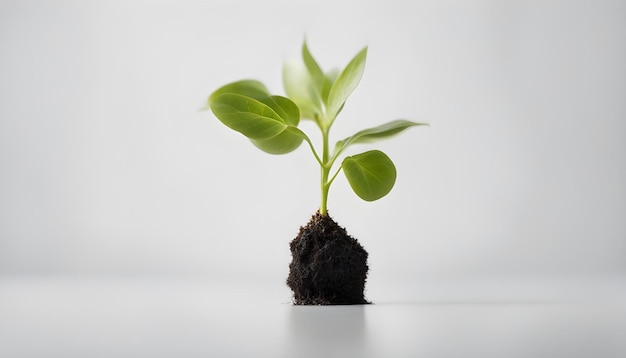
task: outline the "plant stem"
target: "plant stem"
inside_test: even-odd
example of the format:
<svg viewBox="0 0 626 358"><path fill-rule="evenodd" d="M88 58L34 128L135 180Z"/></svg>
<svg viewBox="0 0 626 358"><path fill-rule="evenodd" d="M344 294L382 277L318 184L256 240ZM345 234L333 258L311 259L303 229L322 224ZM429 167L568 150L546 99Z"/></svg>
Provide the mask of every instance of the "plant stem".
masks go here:
<svg viewBox="0 0 626 358"><path fill-rule="evenodd" d="M329 128L322 128L322 133L323 145L322 152L321 175L321 196L322 194L320 209L320 215L327 215L327 203L330 184L328 180L331 168L331 164L329 160L329 135L328 137Z"/></svg>

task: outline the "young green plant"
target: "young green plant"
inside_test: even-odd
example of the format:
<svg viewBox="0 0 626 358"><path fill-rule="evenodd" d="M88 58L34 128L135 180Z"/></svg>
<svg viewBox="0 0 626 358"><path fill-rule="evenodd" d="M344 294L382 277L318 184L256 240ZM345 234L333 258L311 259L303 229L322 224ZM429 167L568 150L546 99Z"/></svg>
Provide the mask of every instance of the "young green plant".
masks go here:
<svg viewBox="0 0 626 358"><path fill-rule="evenodd" d="M339 172L343 171L353 191L363 200L372 201L382 198L390 192L396 182L396 167L386 154L376 149L345 157L337 167L337 161L347 148L355 144L368 143L391 137L411 127L425 124L402 119L359 131L353 135L336 142L331 152L330 145L330 129L350 96L359 83L363 74L367 55L367 48L362 49L347 65L342 71L323 72L304 41L302 48L302 61L290 61L285 63L283 70L283 84L287 97L271 94L261 82L254 80L241 80L223 86L211 94L208 100L209 107L217 118L225 125L249 138L256 147L270 154L286 154L298 148L303 141L307 143L320 167L321 202L319 210L321 215L326 215L329 189ZM301 119L313 120L322 133L321 153L306 134L298 126Z"/></svg>

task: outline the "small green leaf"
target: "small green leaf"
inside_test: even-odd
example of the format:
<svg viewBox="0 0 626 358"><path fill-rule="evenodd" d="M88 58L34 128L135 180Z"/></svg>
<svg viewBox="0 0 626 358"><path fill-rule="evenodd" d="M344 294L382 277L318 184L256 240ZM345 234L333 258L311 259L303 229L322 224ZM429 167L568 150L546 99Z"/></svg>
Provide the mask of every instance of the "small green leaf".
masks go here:
<svg viewBox="0 0 626 358"><path fill-rule="evenodd" d="M361 79L364 70L367 53L367 46L357 54L340 74L330 90L328 98L328 113L330 118L334 119L347 99L357 86Z"/></svg>
<svg viewBox="0 0 626 358"><path fill-rule="evenodd" d="M311 83L314 90L313 97L312 99L318 104L322 99L322 88L324 84L325 78L324 74L320 67L310 52L306 43L307 42L303 42L302 51L302 58L311 79Z"/></svg>
<svg viewBox="0 0 626 358"><path fill-rule="evenodd" d="M215 116L223 123L230 128L241 133L251 139L269 139L283 132L288 126L285 120L278 115L274 110L265 104L252 98L237 94L225 93L212 98L210 103L210 107Z"/></svg>
<svg viewBox="0 0 626 358"><path fill-rule="evenodd" d="M360 131L355 134L336 143L335 152L340 152L352 144L363 143L368 143L394 136L407 129L414 126L426 125L428 124L414 122L406 120L395 120L384 124Z"/></svg>
<svg viewBox="0 0 626 358"><path fill-rule="evenodd" d="M347 179L354 192L362 199L366 201L374 201L383 197L389 193L395 184L396 176L396 170L395 166L389 157L381 151L375 150L347 157L342 161L342 168Z"/></svg>
<svg viewBox="0 0 626 358"><path fill-rule="evenodd" d="M338 69L334 69L325 74L324 80L321 94L322 96L322 100L325 106L328 107L328 100L330 91L337 78L339 75L339 71Z"/></svg>
<svg viewBox="0 0 626 358"><path fill-rule="evenodd" d="M285 154L291 152L299 147L305 137L304 133L299 130L298 128L290 126L279 134L271 138L263 140L251 140L254 145L266 152L272 154Z"/></svg>
<svg viewBox="0 0 626 358"><path fill-rule="evenodd" d="M310 75L304 63L298 60L289 60L284 63L283 70L283 86L288 97L299 107L301 118L315 120L321 113L321 109L315 95L315 89Z"/></svg>

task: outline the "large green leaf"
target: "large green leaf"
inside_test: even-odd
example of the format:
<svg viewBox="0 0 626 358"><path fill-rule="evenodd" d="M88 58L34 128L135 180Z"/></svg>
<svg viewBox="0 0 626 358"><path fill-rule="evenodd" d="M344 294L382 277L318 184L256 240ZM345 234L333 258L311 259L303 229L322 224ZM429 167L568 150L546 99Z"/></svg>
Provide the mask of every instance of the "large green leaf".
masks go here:
<svg viewBox="0 0 626 358"><path fill-rule="evenodd" d="M298 106L292 101L285 97L279 96L269 96L258 100L260 101L268 106L285 121L285 123L291 126L298 126L300 118L300 114Z"/></svg>
<svg viewBox="0 0 626 358"><path fill-rule="evenodd" d="M233 94L237 94L249 97L259 100L264 98L269 97L269 93L266 88L261 82L254 80L242 80L230 83L221 87L212 93L209 98L209 105L218 95L229 93Z"/></svg>
<svg viewBox="0 0 626 358"><path fill-rule="evenodd" d="M346 101L347 99L357 86L361 79L364 70L367 54L367 47L359 52L348 64L340 74L332 86L329 93L328 100L328 107L327 111L330 118L334 119Z"/></svg>
<svg viewBox="0 0 626 358"><path fill-rule="evenodd" d="M271 96L264 102L274 110L289 126L279 134L269 139L253 139L252 143L264 152L272 154L286 154L297 149L306 135L296 127L300 121L300 112L297 105L287 98L279 96Z"/></svg>
<svg viewBox="0 0 626 358"><path fill-rule="evenodd" d="M368 143L394 136L407 129L414 126L426 125L428 124L414 122L406 120L395 120L384 124L363 130L362 130L351 136L337 142L335 148L335 152L339 153L352 144L363 143Z"/></svg>
<svg viewBox="0 0 626 358"><path fill-rule="evenodd" d="M237 94L229 93L225 93L212 98L210 102L210 107L215 116L223 123L230 128L241 133L251 139L255 139L262 140L271 138L279 134L289 127L285 119L281 118L272 108L261 102L255 99Z"/></svg>
<svg viewBox="0 0 626 358"><path fill-rule="evenodd" d="M209 99L209 103L222 94L237 94L257 100L268 106L290 125L297 126L300 118L299 110L296 104L287 98L279 96L271 96L264 85L260 82L255 80L242 80L224 85L210 95Z"/></svg>
<svg viewBox="0 0 626 358"><path fill-rule="evenodd" d="M251 140L254 145L266 152L272 154L285 154L297 149L305 138L305 134L295 127L288 127L281 133L271 138L263 140Z"/></svg>
<svg viewBox="0 0 626 358"><path fill-rule="evenodd" d="M362 199L366 201L374 201L383 197L389 193L395 184L396 176L396 170L395 166L389 157L381 151L375 150L347 157L342 161L342 168L347 179L354 192Z"/></svg>

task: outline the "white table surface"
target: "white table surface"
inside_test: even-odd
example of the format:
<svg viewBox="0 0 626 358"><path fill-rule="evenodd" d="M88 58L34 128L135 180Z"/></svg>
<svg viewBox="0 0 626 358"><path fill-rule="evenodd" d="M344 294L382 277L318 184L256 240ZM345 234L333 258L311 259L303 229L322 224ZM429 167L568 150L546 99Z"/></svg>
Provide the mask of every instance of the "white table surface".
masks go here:
<svg viewBox="0 0 626 358"><path fill-rule="evenodd" d="M464 357L626 357L626 305L622 304L620 282L616 282L596 297L558 297L545 288L482 284L468 285L474 290L465 290L457 284L444 289L440 286L416 285L414 294L400 294L398 289L380 290L376 285L368 295L376 304L356 306L296 307L289 304L289 291L279 282L221 282L205 279L22 277L2 277L0 281L0 358L42 357L86 358L109 357Z"/></svg>

